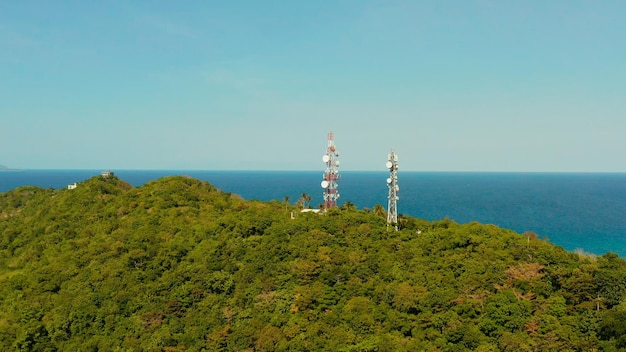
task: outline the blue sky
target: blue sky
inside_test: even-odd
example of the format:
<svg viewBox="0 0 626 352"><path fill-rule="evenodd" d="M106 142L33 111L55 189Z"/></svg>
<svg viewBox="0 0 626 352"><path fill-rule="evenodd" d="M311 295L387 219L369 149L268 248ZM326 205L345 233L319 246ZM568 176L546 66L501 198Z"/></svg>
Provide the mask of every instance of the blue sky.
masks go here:
<svg viewBox="0 0 626 352"><path fill-rule="evenodd" d="M383 170L391 147L398 153L401 170L430 171L545 171L626 172L626 44L626 1L209 1L53 1L0 1L0 164L18 168L135 169L322 170L327 133L333 130L343 170Z"/></svg>

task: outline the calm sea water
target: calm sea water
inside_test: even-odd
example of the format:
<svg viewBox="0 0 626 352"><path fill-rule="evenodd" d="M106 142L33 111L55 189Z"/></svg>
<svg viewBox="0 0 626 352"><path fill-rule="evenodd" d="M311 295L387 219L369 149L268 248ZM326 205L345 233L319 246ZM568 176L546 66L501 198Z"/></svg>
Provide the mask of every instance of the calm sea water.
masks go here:
<svg viewBox="0 0 626 352"><path fill-rule="evenodd" d="M461 173L399 172L400 187L398 207L399 213L430 220L438 220L447 217L461 223L475 221L494 224L519 232L532 231L569 250L581 249L596 254L611 252L626 257L626 174L526 173ZM117 176L135 186L166 176L185 175L208 181L224 191L238 194L247 199L269 200L276 199L281 201L287 196L293 204L304 192L312 197L312 207L322 202L322 171L293 172L263 171L158 171L114 170ZM360 209L380 204L386 207L387 201L386 172L350 172L344 171L339 182L340 202L350 201ZM99 174L101 170L27 170L0 172L0 193L24 185L32 185L48 188L63 188L70 183L82 181Z"/></svg>

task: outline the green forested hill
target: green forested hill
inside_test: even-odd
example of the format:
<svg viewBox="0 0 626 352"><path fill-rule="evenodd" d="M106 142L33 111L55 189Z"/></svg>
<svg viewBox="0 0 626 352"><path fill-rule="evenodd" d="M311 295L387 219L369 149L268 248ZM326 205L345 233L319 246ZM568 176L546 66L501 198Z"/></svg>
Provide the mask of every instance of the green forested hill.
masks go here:
<svg viewBox="0 0 626 352"><path fill-rule="evenodd" d="M597 258L568 252L529 234L522 235L491 225L474 223L460 225L448 220L429 222L403 216L400 232L387 231L384 217L348 207L323 214L301 213L287 203L250 201L222 192L207 183L183 177L166 178L135 188L116 178L93 177L69 191L23 187L0 195L0 350L11 351L481 351L614 351L626 348L626 262L611 253Z"/></svg>

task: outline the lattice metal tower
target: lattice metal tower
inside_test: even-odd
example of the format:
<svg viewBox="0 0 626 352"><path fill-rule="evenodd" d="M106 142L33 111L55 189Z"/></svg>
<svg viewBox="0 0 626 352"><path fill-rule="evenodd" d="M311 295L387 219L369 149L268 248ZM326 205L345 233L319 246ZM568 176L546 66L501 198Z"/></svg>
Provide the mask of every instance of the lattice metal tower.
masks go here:
<svg viewBox="0 0 626 352"><path fill-rule="evenodd" d="M398 157L396 153L392 150L388 156L388 160L385 166L390 170L390 175L387 179L388 189L389 189L388 198L387 226L394 226L395 230L398 231L398 223L397 202L399 198L397 194L399 190L397 173L398 167Z"/></svg>
<svg viewBox="0 0 626 352"><path fill-rule="evenodd" d="M338 161L339 154L334 145L334 134L330 131L328 134L328 144L326 152L322 159L326 166L321 185L324 190L323 194L324 202L324 209L328 209L337 206L337 200L340 196L337 190L338 186L337 182L340 177L338 170L339 164L339 159Z"/></svg>

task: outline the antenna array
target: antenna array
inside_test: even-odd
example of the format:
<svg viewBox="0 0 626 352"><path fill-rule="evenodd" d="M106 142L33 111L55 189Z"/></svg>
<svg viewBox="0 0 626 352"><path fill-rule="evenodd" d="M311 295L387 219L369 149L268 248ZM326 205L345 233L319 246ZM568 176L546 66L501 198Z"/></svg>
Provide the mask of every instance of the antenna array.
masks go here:
<svg viewBox="0 0 626 352"><path fill-rule="evenodd" d="M339 164L339 159L338 161L339 154L334 145L334 134L330 131L328 134L328 144L326 152L321 159L326 165L326 167L321 184L321 186L324 190L323 194L324 202L324 209L328 209L337 206L337 199L340 197L337 189L338 185L337 182L340 177L338 170Z"/></svg>
<svg viewBox="0 0 626 352"><path fill-rule="evenodd" d="M390 170L390 175L387 179L387 183L389 191L388 196L388 205L387 220L388 226L394 226L395 230L398 231L398 224L397 201L399 198L397 194L399 190L397 173L398 167L398 157L396 153L392 150L388 156L388 160L385 166Z"/></svg>

